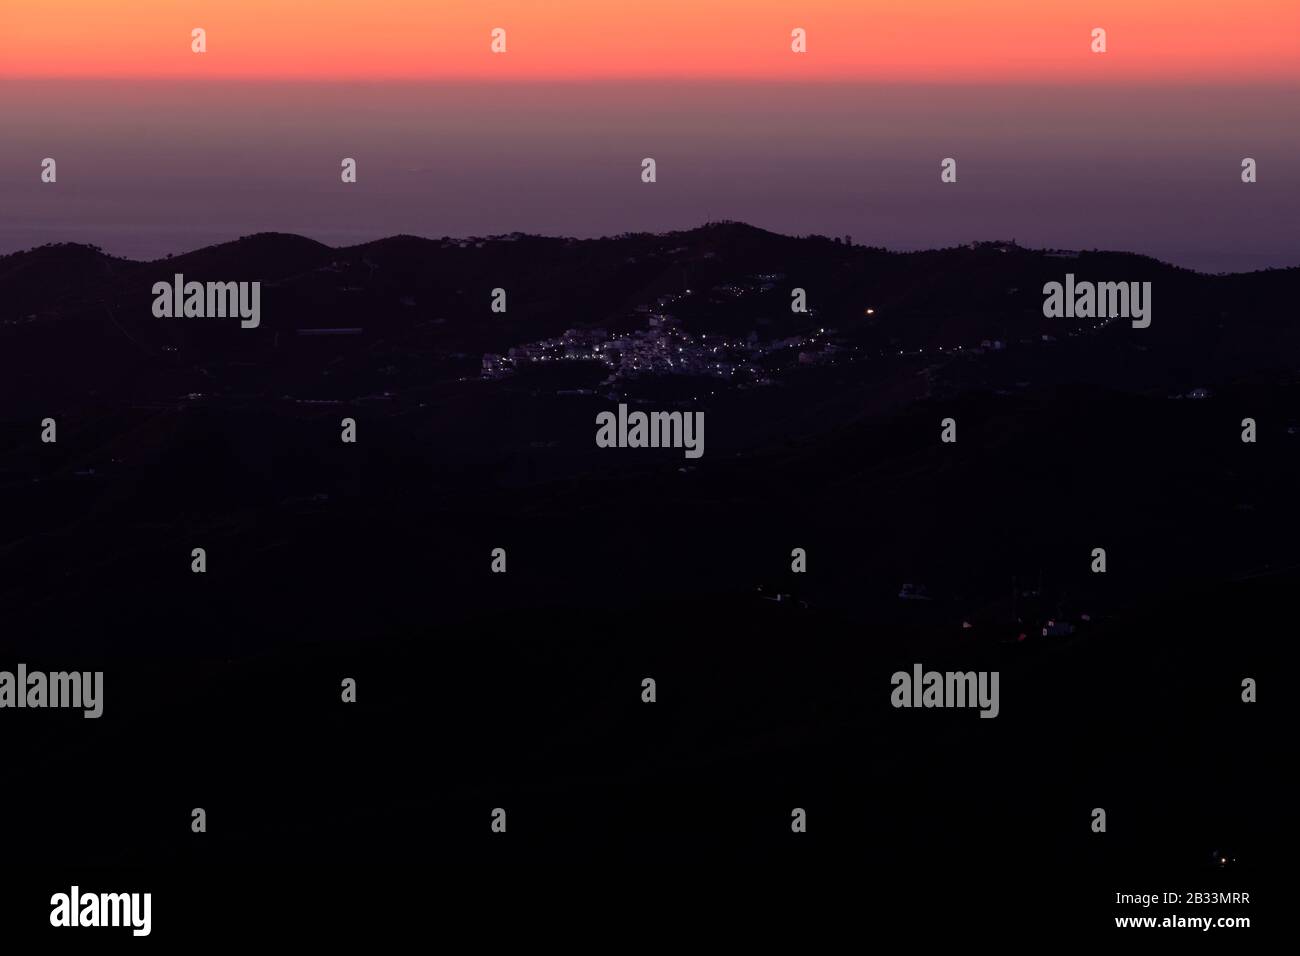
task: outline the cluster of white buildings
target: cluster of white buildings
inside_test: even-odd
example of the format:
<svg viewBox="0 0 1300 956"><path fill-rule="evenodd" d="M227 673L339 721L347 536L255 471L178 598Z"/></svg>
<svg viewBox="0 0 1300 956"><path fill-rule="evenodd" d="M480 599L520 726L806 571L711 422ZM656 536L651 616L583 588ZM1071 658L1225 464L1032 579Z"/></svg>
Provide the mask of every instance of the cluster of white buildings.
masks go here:
<svg viewBox="0 0 1300 956"><path fill-rule="evenodd" d="M483 356L482 377L492 379L505 377L532 363L601 361L610 373L601 384L607 385L644 375L683 375L718 378L725 381L750 382L763 379L765 373L750 361L750 357L760 353L753 335L747 340L727 339L721 336L694 336L682 330L679 320L664 312L650 312L646 329L615 334L603 329L570 329L558 337L513 347L504 355L490 353Z"/></svg>
<svg viewBox="0 0 1300 956"><path fill-rule="evenodd" d="M484 379L504 378L533 363L600 362L610 371L602 387L646 375L678 375L713 378L736 384L770 384L769 370L757 364L772 357L788 356L788 364L813 365L837 361L844 349L830 341L835 329L820 329L808 335L761 341L754 330L743 337L717 334L696 336L686 332L670 308L693 293L689 291L661 296L652 304L637 305L634 313L645 318L645 329L614 334L602 328L568 330L559 336L510 348L504 355L493 353L483 355L481 374ZM784 276L780 274L765 274L713 288L713 292L738 298L773 289Z"/></svg>

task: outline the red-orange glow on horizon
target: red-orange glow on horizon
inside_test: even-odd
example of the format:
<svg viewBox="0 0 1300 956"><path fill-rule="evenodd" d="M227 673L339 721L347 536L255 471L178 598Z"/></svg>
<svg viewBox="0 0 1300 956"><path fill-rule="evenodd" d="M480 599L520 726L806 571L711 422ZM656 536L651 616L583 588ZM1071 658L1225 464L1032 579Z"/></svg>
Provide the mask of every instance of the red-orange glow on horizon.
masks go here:
<svg viewBox="0 0 1300 956"><path fill-rule="evenodd" d="M0 76L357 79L431 78L572 80L651 76L794 80L979 81L1300 81L1300 2L1294 0L779 0L288 0L5 0L0 5ZM189 37L194 26L207 30L208 52L192 54ZM496 26L507 30L507 53L490 53L490 31ZM1089 48L1092 28L1107 30L1108 53L1095 55ZM806 29L808 53L791 53L791 29Z"/></svg>

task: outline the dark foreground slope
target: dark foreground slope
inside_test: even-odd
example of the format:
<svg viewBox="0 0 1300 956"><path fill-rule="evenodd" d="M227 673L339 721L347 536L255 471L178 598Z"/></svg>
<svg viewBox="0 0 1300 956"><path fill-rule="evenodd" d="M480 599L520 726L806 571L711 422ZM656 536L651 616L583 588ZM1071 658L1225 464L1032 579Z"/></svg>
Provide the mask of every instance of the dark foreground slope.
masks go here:
<svg viewBox="0 0 1300 956"><path fill-rule="evenodd" d="M7 711L5 756L24 781L4 796L13 852L87 864L575 861L767 861L862 870L873 881L927 873L995 898L1047 879L1086 887L1060 903L1100 918L1115 890L1256 885L1274 863L1282 692L1299 569L1295 271L1206 278L1126 255L1069 259L1076 273L1155 282L1153 327L1070 333L1042 318L1040 288L1066 261L1011 246L902 256L730 227L585 243L524 238L472 247L402 238L345 251L269 236L156 264L126 263L60 247L0 260L0 301L23 304L6 314L0 554L4 665L105 671L105 717ZM706 454L596 450L593 422L607 395L557 395L576 380L477 377L480 355L582 326L645 323L636 306L674 295L673 313L702 334L715 312L723 334L803 335L787 306L790 286L804 286L852 360L773 364L770 384L694 397L688 380L630 381L623 388L694 400L708 421ZM201 278L211 267L223 277L273 279L259 331L163 323L148 316L148 283L174 269ZM926 668L999 670L1001 715L890 708L890 674L920 661ZM332 323L366 330L324 345L291 333ZM698 292L774 274L731 303ZM43 299L50 259L62 261L69 282ZM510 289L508 321L486 309L495 286ZM58 418L59 443L39 444L39 420ZM357 418L358 444L339 442L341 416ZM790 833L791 808L808 810L808 834ZM191 808L207 809L209 833L190 833ZM808 573L789 573L793 547L808 549ZM510 813L504 838L488 828L494 806ZM191 548L207 548L208 573L190 573ZM1240 702L1244 677L1259 680L1260 703ZM938 442L943 417L958 421L956 445ZM342 678L358 680L358 703L339 702ZM1107 548L1107 574L1090 573L1092 548ZM508 550L507 574L488 571L494 547ZM1089 831L1092 808L1108 810L1108 832ZM1257 419L1259 442L1240 441L1242 418ZM903 584L924 587L928 601L900 601ZM657 680L658 702L641 703L642 678ZM1046 638L1041 629L1059 619L1075 632Z"/></svg>

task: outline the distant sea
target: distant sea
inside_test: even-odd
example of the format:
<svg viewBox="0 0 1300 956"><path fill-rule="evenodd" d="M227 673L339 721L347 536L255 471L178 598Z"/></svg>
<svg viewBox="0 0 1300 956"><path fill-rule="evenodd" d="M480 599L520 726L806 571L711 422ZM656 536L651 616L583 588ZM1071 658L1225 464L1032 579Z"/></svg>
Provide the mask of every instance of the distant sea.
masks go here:
<svg viewBox="0 0 1300 956"><path fill-rule="evenodd" d="M0 80L0 253L58 241L93 243L116 255L150 259L263 231L298 233L337 246L396 234L482 236L518 231L583 237L690 228L710 220L733 219L789 234L821 233L899 250L944 247L985 239L1014 239L1026 247L1124 249L1212 273L1300 264L1300 89L1217 87L947 86L693 82L362 84L166 81ZM360 181L346 186L338 178L343 157L356 158ZM1248 186L1239 179L1242 158L1257 159L1259 182ZM940 184L940 160L957 159L958 182ZM39 182L40 161L57 159L57 185ZM657 160L657 183L643 185L639 173L645 156Z"/></svg>

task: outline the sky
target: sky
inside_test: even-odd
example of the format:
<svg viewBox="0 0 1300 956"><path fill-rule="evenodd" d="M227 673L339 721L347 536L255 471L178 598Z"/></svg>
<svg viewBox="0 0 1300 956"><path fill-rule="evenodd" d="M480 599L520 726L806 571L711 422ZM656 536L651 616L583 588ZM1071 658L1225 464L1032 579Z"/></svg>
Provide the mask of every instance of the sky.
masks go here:
<svg viewBox="0 0 1300 956"><path fill-rule="evenodd" d="M151 258L259 231L296 232L339 245L395 234L482 235L519 231L586 236L692 227L710 219L733 218L782 232L836 234L891 248L931 248L997 237L1048 247L1128 249L1211 272L1300 263L1300 3L1295 0L651 0L640 3L543 0L14 0L0 4L0 253L51 241L90 241L118 254ZM344 186L337 175L342 157L357 158L359 182ZM958 182L940 184L939 162L958 158ZM42 158L58 159L58 183L39 182ZM1259 182L1240 183L1242 158L1257 159ZM658 183L640 182L641 159L658 162ZM194 27L207 31L207 53L190 52ZM794 28L807 30L807 54L789 49ZM506 53L491 53L491 30L506 29ZM1094 27L1106 29L1107 53L1090 51Z"/></svg>
<svg viewBox="0 0 1300 956"><path fill-rule="evenodd" d="M1300 5L1293 0L810 0L436 0L13 0L0 5L0 76L273 78L341 79L434 78L587 79L613 77L677 77L797 79L864 79L912 82L985 81L1156 81L1243 82L1300 80ZM190 51L190 30L196 26L208 31L208 52L200 56ZM1091 29L1107 29L1108 49L1104 57L1090 53ZM790 54L790 30L807 30L807 54ZM490 53L490 31L506 29L507 54Z"/></svg>

